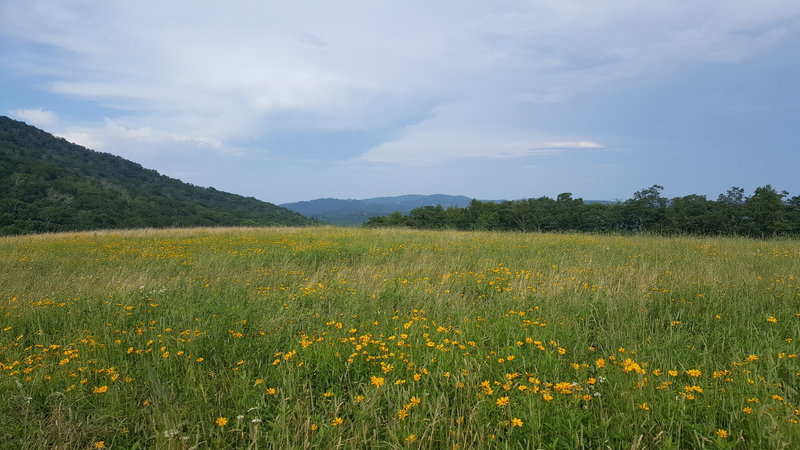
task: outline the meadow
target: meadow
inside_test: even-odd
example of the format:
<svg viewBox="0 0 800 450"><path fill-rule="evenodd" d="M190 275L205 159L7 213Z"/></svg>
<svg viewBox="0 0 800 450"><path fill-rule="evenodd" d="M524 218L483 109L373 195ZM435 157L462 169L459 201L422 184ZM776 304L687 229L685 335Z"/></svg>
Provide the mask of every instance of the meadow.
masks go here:
<svg viewBox="0 0 800 450"><path fill-rule="evenodd" d="M800 240L385 230L323 228L153 230L42 235L0 238L0 448L544 448L785 448L800 446L800 362Z"/></svg>

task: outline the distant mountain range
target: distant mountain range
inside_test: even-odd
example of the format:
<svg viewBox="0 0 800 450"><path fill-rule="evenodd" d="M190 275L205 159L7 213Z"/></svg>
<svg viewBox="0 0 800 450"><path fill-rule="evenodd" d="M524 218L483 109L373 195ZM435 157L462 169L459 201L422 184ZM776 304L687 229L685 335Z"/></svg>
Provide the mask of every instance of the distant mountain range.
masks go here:
<svg viewBox="0 0 800 450"><path fill-rule="evenodd" d="M280 206L308 217L333 224L345 226L355 226L366 222L370 217L383 216L390 214L396 211L406 214L416 208L439 205L444 208L453 207L463 208L469 205L472 199L470 197L458 195L432 194L434 195L405 195L390 197L378 197L359 200L351 199L322 198L313 200L281 204ZM589 200L584 203L602 203L607 204L614 202L599 200ZM483 200L499 203L505 200Z"/></svg>
<svg viewBox="0 0 800 450"><path fill-rule="evenodd" d="M318 222L276 205L255 199L188 184L144 168L140 165L117 156L86 149L21 122L0 115L0 235L97 229L154 227L311 225Z"/></svg>
<svg viewBox="0 0 800 450"><path fill-rule="evenodd" d="M418 207L440 205L445 208L452 206L464 207L470 204L471 198L464 196L456 196L439 194L431 195L404 195L393 197L378 197L359 200L326 198L282 204L280 206L301 214L305 216L338 225L349 226L359 225L371 217L386 215L396 211L407 213Z"/></svg>

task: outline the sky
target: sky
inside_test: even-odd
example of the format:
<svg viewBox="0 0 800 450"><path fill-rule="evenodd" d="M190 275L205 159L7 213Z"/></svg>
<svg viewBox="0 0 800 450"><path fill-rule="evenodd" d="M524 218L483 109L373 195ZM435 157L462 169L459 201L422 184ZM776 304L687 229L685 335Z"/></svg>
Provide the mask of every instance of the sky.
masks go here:
<svg viewBox="0 0 800 450"><path fill-rule="evenodd" d="M800 196L800 3L796 0L677 0L385 1L137 0L3 0L0 13L0 115L10 116L92 149L115 154L184 181L277 203L328 197L348 198L441 193L488 199L554 197L563 191L590 200L627 199L637 191L658 183L667 197L701 193L712 199L736 185L751 191L766 184Z"/></svg>

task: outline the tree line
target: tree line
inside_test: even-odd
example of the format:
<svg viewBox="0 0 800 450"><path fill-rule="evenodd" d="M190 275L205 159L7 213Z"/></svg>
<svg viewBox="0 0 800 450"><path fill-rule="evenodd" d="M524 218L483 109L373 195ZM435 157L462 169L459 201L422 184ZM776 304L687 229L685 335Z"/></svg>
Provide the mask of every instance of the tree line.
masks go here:
<svg viewBox="0 0 800 450"><path fill-rule="evenodd" d="M738 235L758 237L800 235L800 196L789 197L788 191L778 191L770 185L759 187L749 197L741 187L733 187L713 201L702 195L689 195L670 199L662 196L663 186L654 185L636 192L631 199L612 203L586 202L567 193L559 194L556 199L546 197L498 202L474 200L465 208L454 207L428 206L414 209L406 215L396 212L386 216L373 217L364 223L364 227L406 227L424 229L488 230L535 232L647 232L665 234L719 235Z"/></svg>

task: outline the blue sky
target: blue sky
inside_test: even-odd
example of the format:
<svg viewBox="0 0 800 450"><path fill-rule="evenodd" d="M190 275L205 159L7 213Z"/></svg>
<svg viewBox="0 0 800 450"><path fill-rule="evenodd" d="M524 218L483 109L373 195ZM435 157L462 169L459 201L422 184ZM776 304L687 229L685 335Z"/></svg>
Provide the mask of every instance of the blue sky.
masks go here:
<svg viewBox="0 0 800 450"><path fill-rule="evenodd" d="M417 193L459 194L484 199L514 199L570 192L586 199L623 199L652 184L664 184L667 197L701 193L713 198L735 185L750 191L766 183L800 196L800 3L795 0L663 1L408 1L398 2L150 1L5 0L0 7L0 112L94 149L116 154L185 181L279 203L324 197L359 198Z"/></svg>

